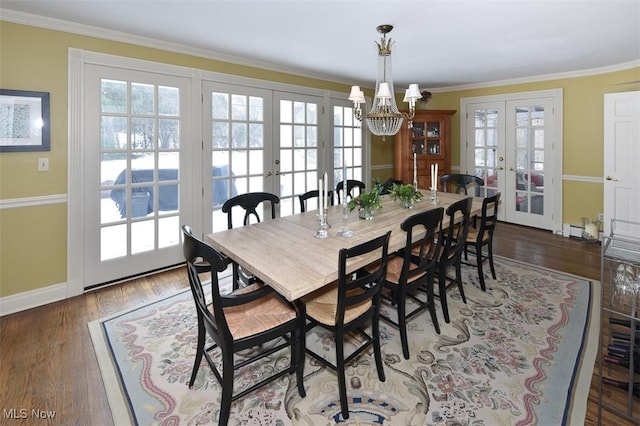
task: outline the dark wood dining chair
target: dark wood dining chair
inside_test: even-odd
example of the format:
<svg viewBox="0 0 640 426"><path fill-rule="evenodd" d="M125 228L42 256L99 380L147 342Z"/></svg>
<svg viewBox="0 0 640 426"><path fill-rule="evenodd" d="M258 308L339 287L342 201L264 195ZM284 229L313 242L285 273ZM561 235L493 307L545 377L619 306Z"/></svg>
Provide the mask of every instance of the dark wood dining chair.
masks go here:
<svg viewBox="0 0 640 426"><path fill-rule="evenodd" d="M234 225L233 219L234 215L234 211L240 208L244 211L243 222L244 226L251 224L253 222L261 222L261 217L257 210L259 206L269 205L270 209L270 216L273 220L276 216L276 206L280 201L279 197L275 194L264 192L251 192L249 193L241 194L233 197L224 202L221 209L223 213L227 214L228 229L232 229ZM233 276L233 287L234 289L248 285L259 281L256 277L246 271L236 263L232 262Z"/></svg>
<svg viewBox="0 0 640 426"><path fill-rule="evenodd" d="M379 327L379 315L382 285L386 270L389 241L391 230L384 235L350 248L340 249L338 262L339 272L338 281L302 298L306 308L307 330L320 326L334 333L336 349L336 364L326 358L326 354L318 354L307 348L308 354L337 373L341 412L343 419L349 418L346 383L345 366L369 347L373 345L375 362L379 380L384 382L385 378L382 360ZM370 253L376 253L377 266L371 270L362 270L355 274L349 272L346 265ZM357 332L362 339L357 342L361 345L345 357L344 348L345 338L352 332ZM370 334L363 328L371 326Z"/></svg>
<svg viewBox="0 0 640 426"><path fill-rule="evenodd" d="M450 317L447 302L446 291L452 286L457 285L459 292L464 303L467 304L462 281L461 270L462 255L465 247L470 221L470 215L473 198L468 197L452 204L446 209L445 213L449 220L449 225L442 230L440 237L442 240L442 245L438 259L436 273L439 291L437 296L440 300L444 318L446 323L450 323ZM447 272L450 266L454 267L455 274L454 278L448 277Z"/></svg>
<svg viewBox="0 0 640 426"><path fill-rule="evenodd" d="M189 229L183 226L183 253L186 261L190 287L196 307L198 333L196 355L188 387L193 387L203 356L222 388L218 425L228 425L232 402L287 374L296 373L298 392L302 398L306 394L303 382L305 347L305 326L304 305L300 304L295 307L281 298L272 288L255 284L226 295L220 293L218 274L226 269L228 264L226 257L204 242L194 237ZM266 371L267 376L240 391L234 393L234 378L236 370L280 351L290 347L291 354L289 365L278 368L276 372ZM209 266L212 300L212 304L207 304L203 284L200 277L202 261L206 262ZM234 358L239 351L244 351L240 362L235 363ZM216 363L222 361L222 371L217 370ZM219 350L220 356L211 356Z"/></svg>
<svg viewBox="0 0 640 426"><path fill-rule="evenodd" d="M298 195L298 200L299 198L301 212L307 212L307 200L314 198L319 198L319 190L311 190L304 193L305 194ZM332 206L334 205L333 191L329 190L327 193L327 197L329 201L329 205Z"/></svg>
<svg viewBox="0 0 640 426"><path fill-rule="evenodd" d="M384 282L383 298L389 301L397 310L397 322L387 315L381 314L382 319L398 328L400 333L404 358L409 360L409 353L407 329L406 322L428 308L436 333L440 335L440 329L436 313L433 282L442 240L439 236L441 229L444 209L440 207L413 215L403 221L401 228L406 234L406 240L405 247L396 254L389 257L387 265L387 273ZM412 302L412 310L407 313L408 302ZM414 241L416 235L424 235L418 242Z"/></svg>
<svg viewBox="0 0 640 426"><path fill-rule="evenodd" d="M483 269L483 262L488 260L489 262L492 278L496 279L495 269L493 259L493 251L492 246L493 236L498 219L498 207L501 194L499 192L492 196L484 198L482 204L482 212L477 227L469 227L464 251L466 260L470 248L472 249L471 253L476 255L476 263L481 289L486 292L486 287ZM487 255L483 255L483 247L487 246Z"/></svg>
<svg viewBox="0 0 640 426"><path fill-rule="evenodd" d="M481 193L481 189L484 185L484 180L478 176L466 174L445 174L439 178L444 192L452 192L460 194L468 195L468 191L472 186L474 189L474 196L480 197Z"/></svg>
<svg viewBox="0 0 640 426"><path fill-rule="evenodd" d="M341 204L345 196L347 202L352 198L361 194L365 191L366 186L363 181L348 179L346 191L344 189L344 181L340 181L336 186L337 203Z"/></svg>

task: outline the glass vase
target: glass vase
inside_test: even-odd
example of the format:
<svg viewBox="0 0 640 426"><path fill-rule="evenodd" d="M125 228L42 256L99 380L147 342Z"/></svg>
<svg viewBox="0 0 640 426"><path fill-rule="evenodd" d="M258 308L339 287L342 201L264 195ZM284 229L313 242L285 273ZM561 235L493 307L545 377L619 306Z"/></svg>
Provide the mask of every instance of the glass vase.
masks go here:
<svg viewBox="0 0 640 426"><path fill-rule="evenodd" d="M367 207L361 207L359 210L359 218L366 220L372 220L374 217L373 212L373 208L369 206L365 206Z"/></svg>
<svg viewBox="0 0 640 426"><path fill-rule="evenodd" d="M413 198L409 197L405 197L401 198L401 204L403 208L409 209L413 207Z"/></svg>

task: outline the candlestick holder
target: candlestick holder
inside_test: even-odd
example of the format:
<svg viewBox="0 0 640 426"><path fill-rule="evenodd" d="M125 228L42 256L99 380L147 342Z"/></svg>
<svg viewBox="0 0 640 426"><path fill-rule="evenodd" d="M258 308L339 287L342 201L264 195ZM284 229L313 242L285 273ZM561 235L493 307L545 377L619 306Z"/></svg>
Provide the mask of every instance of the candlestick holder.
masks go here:
<svg viewBox="0 0 640 426"><path fill-rule="evenodd" d="M319 227L315 234L314 233L314 237L319 238L326 238L328 237L328 233L327 229L328 229L326 218L327 219L326 213L323 213L318 215L319 219Z"/></svg>
<svg viewBox="0 0 640 426"><path fill-rule="evenodd" d="M343 204L342 222L343 228L342 226L342 230L338 231L336 235L340 237L344 237L346 238L350 237L354 235L354 232L348 228L349 213L349 209L347 204Z"/></svg>
<svg viewBox="0 0 640 426"><path fill-rule="evenodd" d="M432 204L438 204L437 191L437 189L432 187L431 190L431 198Z"/></svg>

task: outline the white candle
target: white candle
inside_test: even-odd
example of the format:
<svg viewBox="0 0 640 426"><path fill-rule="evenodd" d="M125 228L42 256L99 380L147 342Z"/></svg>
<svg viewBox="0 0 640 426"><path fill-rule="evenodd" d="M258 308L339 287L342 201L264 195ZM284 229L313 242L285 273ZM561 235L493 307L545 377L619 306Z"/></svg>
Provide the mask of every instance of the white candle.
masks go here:
<svg viewBox="0 0 640 426"><path fill-rule="evenodd" d="M322 179L319 179L319 185L318 183L319 193L319 214L322 215L323 215L323 204L322 200L323 196L322 191L323 193L323 184Z"/></svg>
<svg viewBox="0 0 640 426"><path fill-rule="evenodd" d="M435 169L433 163L430 168L431 176L431 189L434 189L434 185Z"/></svg>
<svg viewBox="0 0 640 426"><path fill-rule="evenodd" d="M323 209L325 212L328 206L327 200L328 194L328 177L326 172L325 171L323 178L324 182L323 191L322 204L323 202Z"/></svg>
<svg viewBox="0 0 640 426"><path fill-rule="evenodd" d="M416 154L414 151L413 158L413 173L413 182L417 182L417 159Z"/></svg>
<svg viewBox="0 0 640 426"><path fill-rule="evenodd" d="M435 166L434 184L434 189L436 189L437 191L438 175L438 163L436 163Z"/></svg>

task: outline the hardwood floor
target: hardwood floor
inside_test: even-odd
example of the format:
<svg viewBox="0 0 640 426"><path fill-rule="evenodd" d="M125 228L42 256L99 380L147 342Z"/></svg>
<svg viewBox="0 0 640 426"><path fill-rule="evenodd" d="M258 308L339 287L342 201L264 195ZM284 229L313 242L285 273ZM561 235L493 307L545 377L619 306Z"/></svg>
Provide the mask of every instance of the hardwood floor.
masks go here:
<svg viewBox="0 0 640 426"><path fill-rule="evenodd" d="M13 412L16 418L27 412L27 419L10 421L11 425L109 425L113 423L87 326L88 322L170 295L188 286L185 269L179 268L174 270L91 292L74 298L0 318L0 381L1 385L0 404L0 424L6 424L8 416ZM599 280L600 276L600 246L573 239L556 236L549 232L499 223L493 245L495 254ZM591 387L577 392L590 392L585 425L598 425L597 380L595 375ZM603 409L602 425L626 425L632 423ZM31 409L55 413L54 418L34 420ZM607 389L612 399L624 403L626 398L623 392Z"/></svg>

